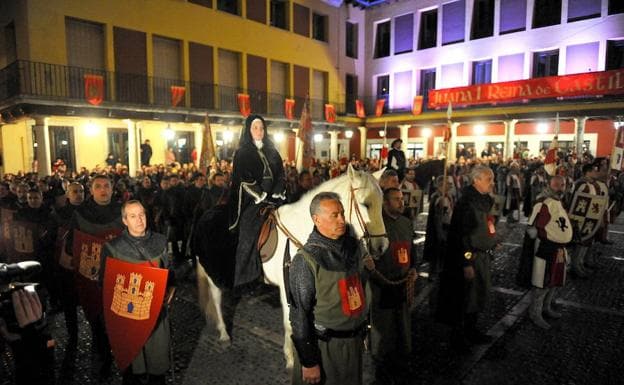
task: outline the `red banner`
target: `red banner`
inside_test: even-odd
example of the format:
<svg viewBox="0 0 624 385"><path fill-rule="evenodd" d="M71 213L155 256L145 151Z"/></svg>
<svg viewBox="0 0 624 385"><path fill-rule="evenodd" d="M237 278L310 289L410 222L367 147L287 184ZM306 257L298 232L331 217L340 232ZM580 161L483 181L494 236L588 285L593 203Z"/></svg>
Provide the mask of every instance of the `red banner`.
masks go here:
<svg viewBox="0 0 624 385"><path fill-rule="evenodd" d="M519 101L531 99L587 96L620 94L624 93L624 69L560 76L555 76L515 81L496 83L436 90L430 90L428 108L437 108L444 107L450 102L456 105L472 105L476 104Z"/></svg>
<svg viewBox="0 0 624 385"><path fill-rule="evenodd" d="M183 86L171 86L170 90L171 94L171 103L173 107L175 107L183 100L185 93L185 87Z"/></svg>
<svg viewBox="0 0 624 385"><path fill-rule="evenodd" d="M294 119L294 115L295 101L294 99L287 99L289 98L285 99L285 106L284 104L285 110L285 117L290 120Z"/></svg>
<svg viewBox="0 0 624 385"><path fill-rule="evenodd" d="M96 106L101 104L104 98L104 78L100 75L95 75L88 74L84 75L85 95L86 100L91 104Z"/></svg>
<svg viewBox="0 0 624 385"><path fill-rule="evenodd" d="M309 98L306 96L301 114L298 136L302 142L302 161L301 165L303 169L308 169L314 164L315 158L314 134L312 126L309 104Z"/></svg>
<svg viewBox="0 0 624 385"><path fill-rule="evenodd" d="M378 99L377 101L376 99L375 112L376 117L378 117L382 116L385 104L386 99Z"/></svg>
<svg viewBox="0 0 624 385"><path fill-rule="evenodd" d="M335 123L336 119L336 115L335 108L332 104L325 104L324 108L325 112L325 120L329 123Z"/></svg>
<svg viewBox="0 0 624 385"><path fill-rule="evenodd" d="M130 365L145 344L154 329L163 305L166 289L168 273L167 269L151 267L148 262L140 263L128 263L112 257L107 257L103 285L103 304L105 324L112 351L118 368L122 371Z"/></svg>
<svg viewBox="0 0 624 385"><path fill-rule="evenodd" d="M245 118L251 114L250 97L248 94L244 94L240 93L237 96L238 103L240 112Z"/></svg>
<svg viewBox="0 0 624 385"><path fill-rule="evenodd" d="M73 261L72 265L76 267L76 286L78 293L80 303L88 320L92 323L102 311L102 294L98 285L100 265L100 254L103 246L107 241L116 237L121 233L121 229L114 229L97 235L93 235L85 233L79 230L74 230L74 236L72 248L73 254Z"/></svg>
<svg viewBox="0 0 624 385"><path fill-rule="evenodd" d="M423 101L424 99L422 95L418 95L414 97L412 107L412 114L415 115L419 115L422 113Z"/></svg>
<svg viewBox="0 0 624 385"><path fill-rule="evenodd" d="M356 108L356 116L360 118L365 118L366 116L365 108L363 103L361 100L357 99L355 100Z"/></svg>

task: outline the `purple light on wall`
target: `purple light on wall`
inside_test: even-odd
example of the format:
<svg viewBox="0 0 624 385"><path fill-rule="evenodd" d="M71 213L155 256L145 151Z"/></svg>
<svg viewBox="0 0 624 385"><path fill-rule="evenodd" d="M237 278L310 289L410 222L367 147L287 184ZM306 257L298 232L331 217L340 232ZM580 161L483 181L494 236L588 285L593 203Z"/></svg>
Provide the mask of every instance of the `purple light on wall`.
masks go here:
<svg viewBox="0 0 624 385"><path fill-rule="evenodd" d="M414 15L410 13L410 14L400 16L395 18L394 25L395 29L394 52L396 54L408 52L411 52L413 48L414 35L413 26Z"/></svg>
<svg viewBox="0 0 624 385"><path fill-rule="evenodd" d="M526 0L501 0L500 21L500 32L502 33L523 30L526 28L526 13L527 15L526 6Z"/></svg>
<svg viewBox="0 0 624 385"><path fill-rule="evenodd" d="M444 4L442 10L442 44L446 44L456 42L463 41L465 32L465 0L461 0L450 3Z"/></svg>
<svg viewBox="0 0 624 385"><path fill-rule="evenodd" d="M412 71L406 71L404 72L399 72L394 74L394 85L393 90L394 90L392 102L393 102L392 108L405 108L411 106L412 98Z"/></svg>
<svg viewBox="0 0 624 385"><path fill-rule="evenodd" d="M498 74L498 79L495 81L500 82L518 80L523 79L524 67L524 56L523 52L518 54L503 56L499 57Z"/></svg>
<svg viewBox="0 0 624 385"><path fill-rule="evenodd" d="M568 46L566 50L566 74L570 74L590 72L596 71L598 66L598 59L599 43L595 41L594 43L590 43L578 45Z"/></svg>
<svg viewBox="0 0 624 385"><path fill-rule="evenodd" d="M441 76L442 84L440 88L449 88L453 87L464 86L463 77L463 63L457 63L453 64L443 65L441 71Z"/></svg>
<svg viewBox="0 0 624 385"><path fill-rule="evenodd" d="M601 0L569 0L568 7L568 20L572 20L587 17L595 16L599 16L601 11Z"/></svg>

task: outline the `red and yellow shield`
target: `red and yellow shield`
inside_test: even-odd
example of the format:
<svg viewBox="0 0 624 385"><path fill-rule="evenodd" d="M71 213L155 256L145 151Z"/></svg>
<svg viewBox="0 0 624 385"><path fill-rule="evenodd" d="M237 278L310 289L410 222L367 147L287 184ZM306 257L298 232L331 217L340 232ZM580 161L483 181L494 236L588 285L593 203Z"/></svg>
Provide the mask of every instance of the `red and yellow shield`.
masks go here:
<svg viewBox="0 0 624 385"><path fill-rule="evenodd" d="M76 286L79 297L79 301L84 311L86 318L90 321L95 321L102 310L101 298L102 300L101 290L98 284L100 265L100 254L104 244L117 236L121 233L121 229L112 229L94 236L79 230L74 230L74 236L72 248L73 252L73 265L75 269L76 281Z"/></svg>
<svg viewBox="0 0 624 385"><path fill-rule="evenodd" d="M131 263L108 257L106 261L105 273L103 285L103 305L105 324L111 347L117 365L122 371L129 366L145 344L154 329L164 302L168 273L167 269L151 267L148 262L140 263Z"/></svg>

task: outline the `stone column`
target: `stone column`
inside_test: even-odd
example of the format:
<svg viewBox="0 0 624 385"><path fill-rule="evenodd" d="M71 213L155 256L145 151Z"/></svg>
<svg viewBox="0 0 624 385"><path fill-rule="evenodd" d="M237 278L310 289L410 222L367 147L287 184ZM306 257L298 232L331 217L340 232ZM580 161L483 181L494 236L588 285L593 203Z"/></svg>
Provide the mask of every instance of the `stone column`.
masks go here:
<svg viewBox="0 0 624 385"><path fill-rule="evenodd" d="M505 160L513 156L513 150L512 152L513 147L515 132L515 125L518 121L516 119L513 119L504 121L505 131L505 140L503 152L503 159Z"/></svg>
<svg viewBox="0 0 624 385"><path fill-rule="evenodd" d="M359 126L358 128L360 135L360 158L362 159L367 157L366 151L367 135L367 127L363 126Z"/></svg>
<svg viewBox="0 0 624 385"><path fill-rule="evenodd" d="M334 130L329 132L330 136L330 161L338 161L338 141L337 143L338 135L338 131Z"/></svg>
<svg viewBox="0 0 624 385"><path fill-rule="evenodd" d="M47 118L39 118L41 117L35 119L32 128L34 130L37 146L36 150L38 163L38 172L40 177L52 174L51 161L50 141L49 136L49 131L47 122Z"/></svg>
<svg viewBox="0 0 624 385"><path fill-rule="evenodd" d="M129 175L134 176L136 175L137 169L140 169L140 145L137 131L136 122L131 119L126 120L128 133L128 171Z"/></svg>
<svg viewBox="0 0 624 385"><path fill-rule="evenodd" d="M588 117L584 117L580 118L574 118L576 141L575 146L578 159L581 159L583 148L584 138L585 124Z"/></svg>
<svg viewBox="0 0 624 385"><path fill-rule="evenodd" d="M398 126L400 130L400 139L402 140L403 144L403 150L406 150L409 138L409 128L412 126L408 124L404 125L400 125Z"/></svg>
<svg viewBox="0 0 624 385"><path fill-rule="evenodd" d="M456 152L457 134L457 130L460 123L456 122L452 122L451 127L451 137L449 142L447 145L450 147L446 149L448 154L450 162L455 162L456 160Z"/></svg>

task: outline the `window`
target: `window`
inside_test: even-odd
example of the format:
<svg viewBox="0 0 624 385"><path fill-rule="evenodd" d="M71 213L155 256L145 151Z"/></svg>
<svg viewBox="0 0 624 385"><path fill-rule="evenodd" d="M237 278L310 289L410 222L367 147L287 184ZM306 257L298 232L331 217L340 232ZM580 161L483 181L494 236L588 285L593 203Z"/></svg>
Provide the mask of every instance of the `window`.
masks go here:
<svg viewBox="0 0 624 385"><path fill-rule="evenodd" d="M358 58L358 24L354 23L346 22L346 56L353 58Z"/></svg>
<svg viewBox="0 0 624 385"><path fill-rule="evenodd" d="M390 85L389 83L390 79L389 75L383 75L377 77L376 100L383 99L387 100L385 101L383 112L387 112L388 105L389 103Z"/></svg>
<svg viewBox="0 0 624 385"><path fill-rule="evenodd" d="M491 83L491 76L492 60L484 60L482 61L478 61L473 63L472 74L472 85Z"/></svg>
<svg viewBox="0 0 624 385"><path fill-rule="evenodd" d="M239 0L217 0L217 9L224 12L230 13L235 15L239 15Z"/></svg>
<svg viewBox="0 0 624 385"><path fill-rule="evenodd" d="M390 55L390 20L385 22L381 22L376 25L375 46L374 54L374 58L386 57Z"/></svg>
<svg viewBox="0 0 624 385"><path fill-rule="evenodd" d="M355 100L357 99L358 87L358 83L357 76L350 74L346 74L345 83L345 94L346 112L353 114L355 113Z"/></svg>
<svg viewBox="0 0 624 385"><path fill-rule="evenodd" d="M557 49L552 51L538 52L534 53L533 60L533 78L543 77L550 76L554 76L558 75L558 71L559 53Z"/></svg>
<svg viewBox="0 0 624 385"><path fill-rule="evenodd" d="M209 8L212 8L212 0L188 0L189 3L191 3Z"/></svg>
<svg viewBox="0 0 624 385"><path fill-rule="evenodd" d="M599 42L593 42L589 43L567 46L566 51L565 74L585 73L588 72L596 71L598 67L599 49Z"/></svg>
<svg viewBox="0 0 624 385"><path fill-rule="evenodd" d="M270 24L275 27L288 30L289 29L288 18L288 5L287 0L270 0Z"/></svg>
<svg viewBox="0 0 624 385"><path fill-rule="evenodd" d="M608 14L611 15L611 14L624 13L624 2L621 0L609 0L608 9Z"/></svg>
<svg viewBox="0 0 624 385"><path fill-rule="evenodd" d="M314 39L326 42L328 41L327 30L328 21L328 17L324 15L320 15L313 12L313 23L312 28L313 26L312 35L313 39Z"/></svg>
<svg viewBox="0 0 624 385"><path fill-rule="evenodd" d="M624 40L608 40L607 43L606 70L612 70L617 69L624 68Z"/></svg>
<svg viewBox="0 0 624 385"><path fill-rule="evenodd" d="M601 0L569 0L568 5L568 22L572 22L591 18L600 17L601 11Z"/></svg>
<svg viewBox="0 0 624 385"><path fill-rule="evenodd" d="M419 94L423 96L423 106L426 106L427 104L429 93L428 95L429 90L436 89L436 69L425 69L421 70L420 79L420 87Z"/></svg>
<svg viewBox="0 0 624 385"><path fill-rule="evenodd" d="M293 23L293 32L302 36L309 37L310 31L310 10L309 8L293 2L293 18L296 22Z"/></svg>
<svg viewBox="0 0 624 385"><path fill-rule="evenodd" d="M533 28L538 28L555 25L561 23L561 0L535 0L533 12Z"/></svg>
<svg viewBox="0 0 624 385"><path fill-rule="evenodd" d="M105 69L105 52L104 29L103 24L94 23L70 18L66 18L66 33L67 57L69 67L77 67L93 69Z"/></svg>
<svg viewBox="0 0 624 385"><path fill-rule="evenodd" d="M442 12L442 45L451 44L461 42L463 42L465 38L465 0L461 0L450 3L444 4Z"/></svg>
<svg viewBox="0 0 624 385"><path fill-rule="evenodd" d="M523 31L526 29L526 10L527 4L526 0L501 0L500 7L500 34L510 33L514 32Z"/></svg>
<svg viewBox="0 0 624 385"><path fill-rule="evenodd" d="M394 19L394 54L398 54L410 52L413 50L413 14L409 14L400 16Z"/></svg>
<svg viewBox="0 0 624 385"><path fill-rule="evenodd" d="M419 42L418 49L420 50L435 47L437 44L437 8L429 11L423 12L421 14L419 37Z"/></svg>
<svg viewBox="0 0 624 385"><path fill-rule="evenodd" d="M494 0L475 0L473 12L471 39L477 39L492 36L494 27Z"/></svg>
<svg viewBox="0 0 624 385"><path fill-rule="evenodd" d="M6 59L4 63L0 62L0 68L3 68L17 59L16 36L15 25L13 21L4 27L4 52L6 56L5 59Z"/></svg>
<svg viewBox="0 0 624 385"><path fill-rule="evenodd" d="M108 128L108 152L113 155L115 160L125 165L129 165L128 136L128 129L124 128Z"/></svg>

